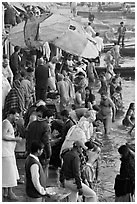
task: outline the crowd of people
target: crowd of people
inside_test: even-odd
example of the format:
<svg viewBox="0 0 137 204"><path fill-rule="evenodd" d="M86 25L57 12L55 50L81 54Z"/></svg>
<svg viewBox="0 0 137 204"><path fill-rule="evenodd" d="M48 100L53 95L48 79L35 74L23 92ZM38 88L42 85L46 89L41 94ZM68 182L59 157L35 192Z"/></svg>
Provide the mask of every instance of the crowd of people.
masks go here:
<svg viewBox="0 0 137 204"><path fill-rule="evenodd" d="M59 57L55 56L48 62L45 56L36 57L36 61L30 61L24 64L22 50L17 46L14 47L15 52L10 56L10 60L6 55L3 55L3 67L2 71L3 77L3 112L3 124L2 145L3 153L2 157L3 179L2 186L4 190L3 196L12 199L17 199L11 188L17 185L17 179L19 179L14 150L15 150L16 142L20 142L24 137L26 140L26 156L28 155L25 168L26 174L26 192L30 200L41 200L46 193L44 184L38 179L39 170L40 168L40 176L44 175L43 179L47 180L49 164L54 166L54 168L61 169L60 174L60 179L61 185L71 190L70 201L77 201L78 195L83 195L83 199L88 202L93 201L97 201L97 195L92 189L94 182L98 180L98 176L99 160L102 144L98 137L99 134L106 135L110 134L111 122L115 122L115 118L119 111L123 111L122 88L122 81L119 73L115 74L114 70L111 67L110 57L106 58L107 66L106 73L104 72L98 76L95 67L95 62L91 60L86 60L66 53ZM135 108L135 104L131 103L123 121L123 126L130 126L132 131L135 126L135 116L134 112ZM96 95L92 92L97 80L101 83L98 92L101 97L100 103L96 99ZM6 169L10 170L10 174L6 174ZM30 185L34 187L30 193Z"/></svg>
<svg viewBox="0 0 137 204"><path fill-rule="evenodd" d="M18 46L14 46L14 53L9 57L3 54L2 71L2 166L2 179L3 197L15 200L19 199L13 191L13 187L17 186L17 182L19 179L19 175L16 163L15 152L15 146L25 138L25 154L26 158L25 169L26 180L25 178L26 194L29 202L44 202L46 194L47 180L49 176L49 164L59 171L59 180L60 186L67 189L71 192L69 196L69 201L74 202L79 201L82 194L82 201L89 202L97 202L97 195L93 188L95 182L99 182L98 174L99 170L99 165L102 143L99 138L110 134L111 123L116 121L116 115L123 111L122 81L119 73L115 73L114 65L118 66L119 51L116 44L113 49L107 52L105 57L106 67L106 71L98 75L95 66L100 62L93 59L84 59L65 52L61 55L50 57L46 53L39 50L30 50L29 53ZM128 191L129 200L134 195L135 181L135 170L133 153L126 145L119 148L118 151L122 156L120 174L125 178L129 177L132 190ZM135 104L131 103L122 122L124 126L130 126L130 135L135 127ZM94 31L91 26L91 22L89 22L87 32L91 37L94 36L100 55L103 48L103 40L99 37L99 33ZM97 102L96 95L93 91L97 83L101 85L98 91L101 100ZM72 12L75 12L75 5L73 5ZM122 45L124 41L123 35L118 38L122 38ZM122 195L116 195L116 199ZM132 159L129 155L132 153Z"/></svg>

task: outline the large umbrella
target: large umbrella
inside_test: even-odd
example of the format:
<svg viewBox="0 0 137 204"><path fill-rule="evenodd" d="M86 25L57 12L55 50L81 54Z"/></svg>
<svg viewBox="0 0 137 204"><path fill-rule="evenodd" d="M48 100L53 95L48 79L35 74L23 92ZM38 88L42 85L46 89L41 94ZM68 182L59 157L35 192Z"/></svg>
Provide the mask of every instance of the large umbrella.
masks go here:
<svg viewBox="0 0 137 204"><path fill-rule="evenodd" d="M55 45L63 50L72 54L87 58L96 58L98 55L98 51L94 41L93 39L91 43L91 41L87 39L85 31L81 25L72 19L63 15L58 14L54 14L49 17L48 18L43 15L42 17L34 21L29 20L28 22L23 29L24 39L25 42L28 47L34 47L38 48L38 47L46 42L49 42ZM16 44L15 31L14 33L14 37L13 34L12 30L9 37L12 44ZM18 25L16 28L17 29Z"/></svg>

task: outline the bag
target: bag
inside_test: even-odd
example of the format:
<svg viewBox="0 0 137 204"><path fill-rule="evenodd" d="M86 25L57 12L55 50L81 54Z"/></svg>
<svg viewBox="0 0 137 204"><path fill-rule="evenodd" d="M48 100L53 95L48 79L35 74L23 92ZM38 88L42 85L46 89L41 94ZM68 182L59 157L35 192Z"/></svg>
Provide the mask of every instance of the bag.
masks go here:
<svg viewBox="0 0 137 204"><path fill-rule="evenodd" d="M125 195L131 192L131 190L130 179L128 178L123 178L118 174L115 179L115 183L114 187L115 191L115 195L118 197Z"/></svg>

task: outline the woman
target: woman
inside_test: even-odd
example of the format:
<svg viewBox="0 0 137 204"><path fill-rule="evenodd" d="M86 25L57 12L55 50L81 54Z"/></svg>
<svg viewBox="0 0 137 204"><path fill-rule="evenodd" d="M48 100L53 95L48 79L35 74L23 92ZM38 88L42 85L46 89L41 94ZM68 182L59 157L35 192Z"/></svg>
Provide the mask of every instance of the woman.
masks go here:
<svg viewBox="0 0 137 204"><path fill-rule="evenodd" d="M87 75L89 84L87 85L92 86L93 86L95 82L95 77L99 78L98 77L98 76L97 72L95 68L95 63L93 62L89 62L87 68Z"/></svg>
<svg viewBox="0 0 137 204"><path fill-rule="evenodd" d="M19 114L23 114L23 113L25 110L24 105L25 107L25 101L24 92L22 88L21 89L21 84L19 80L15 80L13 83L13 87L8 94L5 100L4 111L3 110L4 115L4 119L5 119L11 108L15 108L21 113Z"/></svg>
<svg viewBox="0 0 137 204"><path fill-rule="evenodd" d="M118 152L119 152L121 156L120 160L121 160L120 174L120 178L123 179L128 179L129 181L127 185L127 189L124 188L126 187L125 185L123 186L121 182L122 187L118 186L118 190L116 184L115 186L115 194L116 192L115 202L133 202L133 198L135 191L135 160L134 155L130 152L129 148L125 145L123 145L119 147ZM125 189L125 192L122 191Z"/></svg>
<svg viewBox="0 0 137 204"><path fill-rule="evenodd" d="M130 103L130 104L125 117L122 122L123 125L128 127L130 127L128 126L133 127L135 123L135 103Z"/></svg>
<svg viewBox="0 0 137 204"><path fill-rule="evenodd" d="M56 64L58 61L58 59L55 55L49 63L48 62L49 72L48 85L52 91L56 91L56 84L55 69Z"/></svg>

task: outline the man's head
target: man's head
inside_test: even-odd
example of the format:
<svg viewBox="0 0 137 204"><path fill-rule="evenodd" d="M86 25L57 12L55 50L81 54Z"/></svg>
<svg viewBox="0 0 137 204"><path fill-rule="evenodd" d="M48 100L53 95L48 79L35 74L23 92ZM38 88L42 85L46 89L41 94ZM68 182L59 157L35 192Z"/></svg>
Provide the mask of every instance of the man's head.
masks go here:
<svg viewBox="0 0 137 204"><path fill-rule="evenodd" d="M2 64L5 69L9 64L9 60L5 58L5 60L3 57L3 61Z"/></svg>
<svg viewBox="0 0 137 204"><path fill-rule="evenodd" d="M100 33L98 32L96 32L96 36L100 36Z"/></svg>
<svg viewBox="0 0 137 204"><path fill-rule="evenodd" d="M44 146L43 144L38 142L39 141L33 141L31 147L31 154L33 154L37 156L40 156L42 154Z"/></svg>
<svg viewBox="0 0 137 204"><path fill-rule="evenodd" d="M123 26L124 24L124 22L120 22L120 25Z"/></svg>
<svg viewBox="0 0 137 204"><path fill-rule="evenodd" d="M20 50L20 47L19 46L15 46L14 48L14 52L18 52L19 54Z"/></svg>
<svg viewBox="0 0 137 204"><path fill-rule="evenodd" d="M19 117L19 111L17 109L13 108L11 110L10 108L8 115L7 116L9 119L11 123L16 123L18 121Z"/></svg>
<svg viewBox="0 0 137 204"><path fill-rule="evenodd" d="M106 100L108 97L108 93L105 91L104 90L101 94L101 99Z"/></svg>
<svg viewBox="0 0 137 204"><path fill-rule="evenodd" d="M68 119L69 115L69 111L67 110L63 110L61 113L62 118L64 122Z"/></svg>

